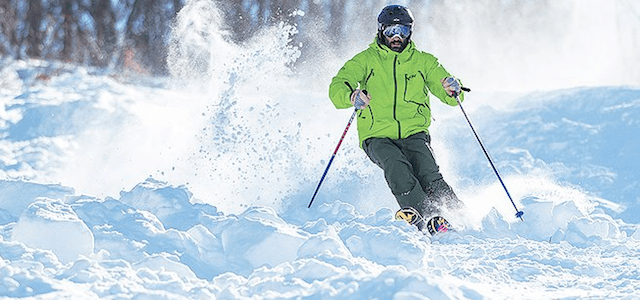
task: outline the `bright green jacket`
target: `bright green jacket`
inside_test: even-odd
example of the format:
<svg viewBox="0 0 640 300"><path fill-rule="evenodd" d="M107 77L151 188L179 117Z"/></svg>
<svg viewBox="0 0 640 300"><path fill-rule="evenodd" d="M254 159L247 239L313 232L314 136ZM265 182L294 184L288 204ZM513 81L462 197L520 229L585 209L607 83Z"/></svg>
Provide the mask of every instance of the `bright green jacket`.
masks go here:
<svg viewBox="0 0 640 300"><path fill-rule="evenodd" d="M350 101L350 94L357 88L367 91L371 97L370 104L365 108L358 111L357 124L360 146L364 140L373 137L399 139L421 132L427 132L431 119L431 109L428 92L432 93L444 103L453 106L457 105L457 101L453 98L448 96L441 84L441 79L451 76L439 63L437 59L431 54L417 50L412 40L401 53L394 52L385 45L379 44L376 39L367 49L359 53L346 63L332 80L329 89L329 96L336 108L348 108L353 107ZM463 94L459 98L463 100Z"/></svg>

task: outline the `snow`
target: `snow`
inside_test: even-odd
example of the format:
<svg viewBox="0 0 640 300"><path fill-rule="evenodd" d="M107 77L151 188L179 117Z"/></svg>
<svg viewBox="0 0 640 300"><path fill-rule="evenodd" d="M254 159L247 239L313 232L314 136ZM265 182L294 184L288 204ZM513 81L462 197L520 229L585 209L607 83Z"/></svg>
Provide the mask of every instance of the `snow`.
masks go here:
<svg viewBox="0 0 640 300"><path fill-rule="evenodd" d="M256 39L242 46L230 44L209 24L217 21L215 7L193 0L180 16L214 32L200 36L178 21L175 30L183 34L174 51L197 51L199 65L173 52L172 73L191 79L187 82L174 78L143 78L48 61L0 61L0 298L42 299L474 299L635 299L640 285L639 153L640 86L633 84L588 85L561 89L522 91L516 94L479 89L468 94L464 106L494 159L518 208L524 211L524 223L515 217L515 210L494 175L458 108L434 104L433 144L441 169L468 208L462 213L446 215L456 231L430 238L393 216L397 207L379 170L358 147L356 133L350 130L311 209L306 207L351 112L334 110L325 94L331 76L350 55L318 54L323 64L309 60L295 67L291 66L305 49L288 45L296 27L282 24L256 34ZM571 82L594 82L587 71ZM466 71L456 64L456 74Z"/></svg>
<svg viewBox="0 0 640 300"><path fill-rule="evenodd" d="M87 256L92 255L94 242L92 233L83 221L78 217L70 206L57 200L45 199L40 199L32 203L20 216L12 231L12 235L11 240L20 242L30 247L35 248L51 250L58 258L63 263L73 262L82 255Z"/></svg>

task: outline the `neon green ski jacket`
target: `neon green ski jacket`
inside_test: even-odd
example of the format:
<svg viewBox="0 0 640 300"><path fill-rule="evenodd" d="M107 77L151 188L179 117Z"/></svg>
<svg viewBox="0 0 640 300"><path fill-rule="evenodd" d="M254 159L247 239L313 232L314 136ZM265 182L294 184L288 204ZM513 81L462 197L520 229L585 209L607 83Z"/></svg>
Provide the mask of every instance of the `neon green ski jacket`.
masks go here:
<svg viewBox="0 0 640 300"><path fill-rule="evenodd" d="M357 88L367 91L371 97L370 104L365 108L358 111L357 124L360 148L364 140L373 137L398 139L407 137L419 132L427 132L431 121L431 109L428 92L430 92L446 104L456 107L457 101L453 98L448 96L441 84L441 79L451 76L440 64L433 55L416 49L412 40L401 53L394 52L385 45L377 43L377 37L367 49L357 54L343 66L332 80L329 89L329 96L335 107L340 109L353 107L350 101L350 95ZM462 94L459 99L464 100Z"/></svg>

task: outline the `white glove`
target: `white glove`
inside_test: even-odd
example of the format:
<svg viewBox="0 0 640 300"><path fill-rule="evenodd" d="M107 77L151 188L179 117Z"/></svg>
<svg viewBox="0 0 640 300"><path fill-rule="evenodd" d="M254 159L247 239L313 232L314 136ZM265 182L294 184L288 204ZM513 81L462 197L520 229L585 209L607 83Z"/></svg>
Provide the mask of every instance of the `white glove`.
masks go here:
<svg viewBox="0 0 640 300"><path fill-rule="evenodd" d="M357 109L362 109L366 107L370 102L371 98L365 90L356 89L351 95L350 100L352 104Z"/></svg>
<svg viewBox="0 0 640 300"><path fill-rule="evenodd" d="M461 90L461 85L458 79L457 79L453 77L446 77L441 80L442 85L445 91L449 96L454 97L458 96L460 94Z"/></svg>

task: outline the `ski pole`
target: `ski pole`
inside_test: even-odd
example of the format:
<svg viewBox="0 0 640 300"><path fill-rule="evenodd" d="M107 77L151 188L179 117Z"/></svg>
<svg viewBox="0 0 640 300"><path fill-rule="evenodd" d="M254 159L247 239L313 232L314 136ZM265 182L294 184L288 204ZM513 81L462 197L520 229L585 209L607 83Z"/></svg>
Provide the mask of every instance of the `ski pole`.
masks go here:
<svg viewBox="0 0 640 300"><path fill-rule="evenodd" d="M490 164L506 193L516 211L516 217L524 221L523 216L524 212L519 210L513 200L507 188L498 172L498 171L493 162L489 154L478 135L473 126L462 105L458 94L454 94L454 96L463 113L475 136L484 153ZM462 91L470 92L470 88L462 87Z"/></svg>
<svg viewBox="0 0 640 300"><path fill-rule="evenodd" d="M325 178L330 167L338 151L338 150L342 143L350 126L356 115L358 109L356 108L352 114L342 135L336 147L322 176L314 193L308 206L308 208L310 208L317 194L322 183Z"/></svg>

